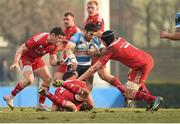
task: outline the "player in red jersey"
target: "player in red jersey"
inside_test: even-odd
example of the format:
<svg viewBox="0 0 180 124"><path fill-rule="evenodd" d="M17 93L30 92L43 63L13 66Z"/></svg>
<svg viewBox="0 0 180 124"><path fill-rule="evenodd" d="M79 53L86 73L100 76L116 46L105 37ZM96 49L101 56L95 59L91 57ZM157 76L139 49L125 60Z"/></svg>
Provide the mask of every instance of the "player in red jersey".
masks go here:
<svg viewBox="0 0 180 124"><path fill-rule="evenodd" d="M81 32L80 28L75 24L75 21L74 14L70 12L66 12L64 15L64 25L65 27L64 32L67 40L71 40L70 39L75 33L80 32Z"/></svg>
<svg viewBox="0 0 180 124"><path fill-rule="evenodd" d="M17 68L20 64L20 66L22 70L23 78L15 87L8 96L3 97L6 102L11 109L13 110L14 107L13 102L13 98L22 90L34 82L34 76L33 72L36 72L37 74L42 80L43 81L40 87L48 91L51 80L51 75L45 63L41 57L48 53L50 54L50 64L54 66L55 66L61 63L57 59L57 54L59 47L58 43L62 41L60 40L64 40L64 34L61 28L59 27L55 27L49 32L51 33L40 33L36 34L31 37L17 49L14 60L13 64L10 67L11 70ZM39 102L39 108L42 109L46 109L45 105L44 104L45 100L45 96L40 95Z"/></svg>
<svg viewBox="0 0 180 124"><path fill-rule="evenodd" d="M94 73L111 59L118 61L122 63L128 67L132 69L131 70L128 75L128 80L123 90L122 91L126 97L126 98L134 100L144 100L152 103L151 107L147 109L153 110L157 110L159 106L162 102L162 97L157 96L152 96L148 90L145 85L145 82L150 72L154 65L154 62L152 56L147 53L135 47L121 37L115 39L114 34L111 30L108 30L103 33L101 38L104 43L107 47L106 52L105 52L103 57L90 68L82 75L79 78L79 80L83 80L87 78Z"/></svg>
<svg viewBox="0 0 180 124"><path fill-rule="evenodd" d="M73 13L69 12L66 12L64 15L64 24L65 28L64 30L65 36L67 41L63 41L63 49L61 50L64 50L68 41L74 34L81 31L80 28L77 27L75 23L75 19ZM67 70L67 64L65 63L63 64L59 66L58 66L57 70L54 75L54 82L57 80L61 80L63 76L63 75ZM67 58L66 57L65 53L63 53L63 59Z"/></svg>
<svg viewBox="0 0 180 124"><path fill-rule="evenodd" d="M88 88L85 83L84 81L77 80L77 76L78 76L76 72L70 71L68 72L66 72L63 77L64 82L57 82L59 87L56 90L54 95L49 92L47 92L44 90L39 89L39 93L42 94L46 95L53 103L51 111L61 111L65 109L72 111L87 110L91 110L93 107L93 102L91 98L89 96L89 92Z"/></svg>
<svg viewBox="0 0 180 124"><path fill-rule="evenodd" d="M86 20L84 22L84 26L88 23L95 23L93 24L98 25L99 30L96 34L96 36L100 37L102 33L103 31L104 33L104 21L102 17L100 15L98 11L98 2L94 0L90 0L87 4L87 8L88 16Z"/></svg>

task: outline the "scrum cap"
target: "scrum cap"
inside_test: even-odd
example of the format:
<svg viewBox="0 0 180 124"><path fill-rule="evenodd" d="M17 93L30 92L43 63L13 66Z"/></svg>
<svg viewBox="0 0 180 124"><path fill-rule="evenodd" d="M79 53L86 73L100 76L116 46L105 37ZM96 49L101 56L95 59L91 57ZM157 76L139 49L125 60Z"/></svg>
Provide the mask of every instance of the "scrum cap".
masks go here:
<svg viewBox="0 0 180 124"><path fill-rule="evenodd" d="M109 30L105 31L102 35L101 38L106 44L108 46L113 42L115 38L114 33L113 31Z"/></svg>

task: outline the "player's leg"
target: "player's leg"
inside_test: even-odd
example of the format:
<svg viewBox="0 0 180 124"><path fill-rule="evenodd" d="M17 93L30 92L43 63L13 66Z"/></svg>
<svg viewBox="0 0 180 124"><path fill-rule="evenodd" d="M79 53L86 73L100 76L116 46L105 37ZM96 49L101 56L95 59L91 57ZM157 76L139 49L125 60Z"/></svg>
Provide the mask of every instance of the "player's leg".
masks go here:
<svg viewBox="0 0 180 124"><path fill-rule="evenodd" d="M63 78L64 73L67 72L67 66L68 65L64 64L59 66L58 67L54 75L53 79L53 83L54 83L59 80L62 80Z"/></svg>
<svg viewBox="0 0 180 124"><path fill-rule="evenodd" d="M65 100L63 96L61 95L63 92L60 92L63 90L64 91L63 88L60 87L56 89L55 94L56 95L51 94L50 92L46 91L43 89L39 90L39 92L40 94L48 97L58 108L62 108L62 107L68 110L69 111L77 111L77 108L75 104L70 101Z"/></svg>
<svg viewBox="0 0 180 124"><path fill-rule="evenodd" d="M125 88L119 80L108 72L107 68L105 66L103 67L97 71L100 78L105 81L117 88L120 92L124 94L126 89Z"/></svg>
<svg viewBox="0 0 180 124"><path fill-rule="evenodd" d="M59 80L62 80L64 73L62 72L55 72L53 79L53 82L55 82Z"/></svg>
<svg viewBox="0 0 180 124"><path fill-rule="evenodd" d="M47 92L49 89L49 88L51 81L51 75L48 69L47 65L45 65L44 61L41 59L40 59L36 62L38 63L35 63L33 67L34 67L34 72L42 79L42 83L40 84L40 88L43 89L45 89ZM46 97L47 96L40 95L39 98L39 106L38 110L43 110L47 111L45 110L50 111L46 108L48 107L44 105L44 104Z"/></svg>
<svg viewBox="0 0 180 124"><path fill-rule="evenodd" d="M151 105L151 106L145 110L154 110L154 111L158 110L159 107L162 102L163 102L163 98L159 96L155 96L145 93L145 92L132 89L130 90L131 89L127 89L126 93L126 97L129 99L134 100L138 100L145 101L152 104Z"/></svg>
<svg viewBox="0 0 180 124"><path fill-rule="evenodd" d="M84 72L85 74L86 69L87 71L90 66L91 65L78 65L76 70L78 74L78 76L81 76ZM94 76L93 75L91 76L87 79L85 81L87 85L87 86L91 92L92 90L93 84L93 80Z"/></svg>
<svg viewBox="0 0 180 124"><path fill-rule="evenodd" d="M25 66L21 66L23 75L23 77L22 81L19 82L11 92L9 95L3 97L3 98L11 109L15 108L14 107L13 102L13 98L26 87L34 82L34 78L32 66L30 65L23 65Z"/></svg>
<svg viewBox="0 0 180 124"><path fill-rule="evenodd" d="M153 64L150 63L150 64L145 65L141 70L142 73L139 81L141 84L141 86L139 90L140 90L148 94L150 94L150 93L147 87L146 86L145 82L147 79L149 75L149 74L151 71L153 67Z"/></svg>

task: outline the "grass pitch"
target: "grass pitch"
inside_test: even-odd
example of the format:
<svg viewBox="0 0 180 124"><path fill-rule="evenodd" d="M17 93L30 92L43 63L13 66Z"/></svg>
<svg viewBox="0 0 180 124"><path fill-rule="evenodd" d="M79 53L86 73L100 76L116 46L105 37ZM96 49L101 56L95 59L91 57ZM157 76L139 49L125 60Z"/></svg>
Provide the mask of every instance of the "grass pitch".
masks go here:
<svg viewBox="0 0 180 124"><path fill-rule="evenodd" d="M160 109L156 112L146 112L145 109L141 108L117 108L105 109L101 108L94 109L89 112L36 112L34 108L15 108L13 112L8 108L0 108L0 123L35 123L33 122L39 123L43 122L50 123L125 123L130 123L128 122L135 123L164 123L176 123L180 122L180 109Z"/></svg>

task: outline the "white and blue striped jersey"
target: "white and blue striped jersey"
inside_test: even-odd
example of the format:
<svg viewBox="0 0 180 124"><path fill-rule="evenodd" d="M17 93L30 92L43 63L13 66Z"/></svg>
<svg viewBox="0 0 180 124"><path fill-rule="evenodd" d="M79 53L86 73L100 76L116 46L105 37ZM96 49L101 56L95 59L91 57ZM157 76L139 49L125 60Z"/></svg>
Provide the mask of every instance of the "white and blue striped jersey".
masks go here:
<svg viewBox="0 0 180 124"><path fill-rule="evenodd" d="M71 37L70 41L75 44L75 48L74 53L76 57L78 64L79 65L91 65L91 58L88 53L89 45L90 43L89 42L85 40L85 37L83 33L81 32L79 32L75 34Z"/></svg>

